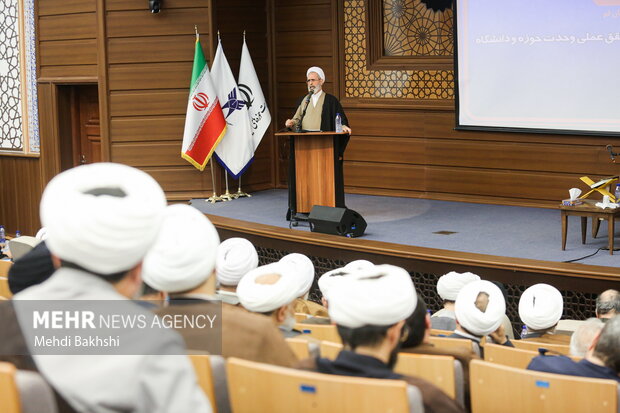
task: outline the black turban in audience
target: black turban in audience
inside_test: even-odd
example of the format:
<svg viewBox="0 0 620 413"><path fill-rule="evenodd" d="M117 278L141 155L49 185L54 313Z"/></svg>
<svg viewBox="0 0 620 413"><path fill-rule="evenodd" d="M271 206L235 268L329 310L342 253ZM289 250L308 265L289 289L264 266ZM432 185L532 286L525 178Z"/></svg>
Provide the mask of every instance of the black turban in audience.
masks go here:
<svg viewBox="0 0 620 413"><path fill-rule="evenodd" d="M31 286L39 284L48 279L54 273L55 269L53 265L50 252L44 240L26 254L16 261L11 267L8 274L8 280L10 291L15 294Z"/></svg>

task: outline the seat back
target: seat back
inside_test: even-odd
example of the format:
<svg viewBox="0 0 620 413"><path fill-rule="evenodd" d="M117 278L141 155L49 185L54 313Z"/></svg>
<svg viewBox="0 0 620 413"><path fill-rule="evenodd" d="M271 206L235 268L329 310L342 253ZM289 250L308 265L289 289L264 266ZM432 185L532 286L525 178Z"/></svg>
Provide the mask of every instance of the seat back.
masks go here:
<svg viewBox="0 0 620 413"><path fill-rule="evenodd" d="M293 352L299 360L303 360L310 357L309 342L306 340L298 338L286 338L285 340Z"/></svg>
<svg viewBox="0 0 620 413"><path fill-rule="evenodd" d="M15 381L16 370L15 366L9 363L0 362L0 411L4 413L21 413L21 405L17 385Z"/></svg>
<svg viewBox="0 0 620 413"><path fill-rule="evenodd" d="M295 325L295 329L302 332L304 334L314 338L321 341L328 341L338 343L342 343L341 339L338 333L336 325L330 325L303 324L299 323Z"/></svg>
<svg viewBox="0 0 620 413"><path fill-rule="evenodd" d="M430 333L432 337L433 336L441 336L446 337L452 334L454 332L449 330L435 329L431 329Z"/></svg>
<svg viewBox="0 0 620 413"><path fill-rule="evenodd" d="M408 385L405 381L376 379L331 375L292 369L233 358L227 360L228 383L232 408L235 413L245 413L264 412L281 413L294 411L299 413L314 412L337 413L384 412L410 412L410 405L421 412L421 396L418 389ZM410 397L413 401L413 405L410 404Z"/></svg>
<svg viewBox="0 0 620 413"><path fill-rule="evenodd" d="M533 357L534 358L540 354L536 351L516 348L487 343L485 347L484 356L484 360L487 361L511 367L526 369Z"/></svg>
<svg viewBox="0 0 620 413"><path fill-rule="evenodd" d="M32 371L18 370L11 363L0 362L0 412L5 413L57 413L58 411L54 393L50 386L40 374Z"/></svg>
<svg viewBox="0 0 620 413"><path fill-rule="evenodd" d="M480 350L478 345L471 340L467 339L454 338L442 337L431 336L429 339L430 343L437 347L437 348L450 350L453 349L463 349L467 351L472 351L480 356Z"/></svg>
<svg viewBox="0 0 620 413"><path fill-rule="evenodd" d="M295 315L295 319L297 323L299 323L307 319L310 315L303 313L296 312Z"/></svg>
<svg viewBox="0 0 620 413"><path fill-rule="evenodd" d="M13 296L9 288L8 281L8 272L12 265L12 262L7 260L0 260L0 297L3 297L9 299Z"/></svg>
<svg viewBox="0 0 620 413"><path fill-rule="evenodd" d="M504 413L521 413L525 412L548 413L566 412L595 413L617 413L618 404L618 383L614 380L605 380L537 372L510 367L479 360L473 360L470 364L470 390L472 412L479 413L494 413L500 411Z"/></svg>
<svg viewBox="0 0 620 413"><path fill-rule="evenodd" d="M216 355L194 354L190 354L189 357L195 369L199 384L212 404L214 413L231 413L227 383L226 360L221 356Z"/></svg>
<svg viewBox="0 0 620 413"><path fill-rule="evenodd" d="M422 378L432 383L438 387L450 397L456 400L464 407L464 392L463 369L461 363L450 356L418 354L404 353L399 353L397 362L393 370L400 374Z"/></svg>
<svg viewBox="0 0 620 413"><path fill-rule="evenodd" d="M331 360L335 359L343 348L343 345L340 343L335 343L327 341L321 341L320 348L320 353L321 357L331 359Z"/></svg>
<svg viewBox="0 0 620 413"><path fill-rule="evenodd" d="M554 351L561 354L566 355L570 355L570 345L555 344L551 344L526 340L515 340L511 341L516 348L538 352L538 348L543 348Z"/></svg>

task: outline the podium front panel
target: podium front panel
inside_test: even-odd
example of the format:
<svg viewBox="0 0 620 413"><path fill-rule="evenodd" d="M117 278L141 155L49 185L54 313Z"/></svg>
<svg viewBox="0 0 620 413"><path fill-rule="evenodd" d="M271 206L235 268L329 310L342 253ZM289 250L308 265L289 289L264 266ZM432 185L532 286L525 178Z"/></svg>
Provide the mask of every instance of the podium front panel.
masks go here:
<svg viewBox="0 0 620 413"><path fill-rule="evenodd" d="M336 206L334 171L334 158L333 135L308 135L304 136L297 136L295 140L296 192L297 212L304 213L309 213L313 205Z"/></svg>

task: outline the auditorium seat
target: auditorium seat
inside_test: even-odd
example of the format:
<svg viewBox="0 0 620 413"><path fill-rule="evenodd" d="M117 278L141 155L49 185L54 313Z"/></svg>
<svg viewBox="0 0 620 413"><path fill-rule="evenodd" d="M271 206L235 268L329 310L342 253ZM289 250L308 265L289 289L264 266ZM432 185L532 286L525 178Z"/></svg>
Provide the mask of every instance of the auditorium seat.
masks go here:
<svg viewBox="0 0 620 413"><path fill-rule="evenodd" d="M504 413L522 413L526 412L547 413L569 412L592 413L618 413L618 385L616 381L537 372L510 367L479 360L473 360L470 365L470 389L472 413L494 413L500 411Z"/></svg>
<svg viewBox="0 0 620 413"><path fill-rule="evenodd" d="M304 334L321 341L328 341L332 342L341 343L341 339L338 333L336 325L326 325L304 324L297 323L294 328Z"/></svg>
<svg viewBox="0 0 620 413"><path fill-rule="evenodd" d="M300 361L309 357L310 357L309 342L306 340L298 338L286 338L285 340L293 352Z"/></svg>
<svg viewBox="0 0 620 413"><path fill-rule="evenodd" d="M449 396L464 406L464 398L465 392L463 374L463 368L460 361L456 360L450 356L403 353L399 353L397 362L393 370L400 374L422 378L432 383L441 389Z"/></svg>
<svg viewBox="0 0 620 413"><path fill-rule="evenodd" d="M448 349L464 349L468 351L472 351L478 355L480 355L480 349L478 344L468 339L441 337L431 336L429 339L430 343L439 348Z"/></svg>
<svg viewBox="0 0 620 413"><path fill-rule="evenodd" d="M48 383L44 380L40 374L31 371L17 370L12 364L8 363L0 362L0 412L5 413L57 413L57 408L55 398L52 390Z"/></svg>
<svg viewBox="0 0 620 413"><path fill-rule="evenodd" d="M376 379L331 375L292 369L259 363L229 357L227 362L228 382L232 409L236 413L253 413L257 412L286 413L294 412L301 413L312 412L331 413L420 412L424 411L420 392L416 387L409 385L404 381Z"/></svg>
<svg viewBox="0 0 620 413"><path fill-rule="evenodd" d="M447 330L435 329L431 329L431 336L441 336L446 337L451 335L452 333L453 335L453 331Z"/></svg>
<svg viewBox="0 0 620 413"><path fill-rule="evenodd" d="M297 323L303 322L305 320L309 317L311 316L309 315L304 313L300 313L296 312L295 315L295 319Z"/></svg>
<svg viewBox="0 0 620 413"><path fill-rule="evenodd" d="M227 384L226 360L221 356L216 355L194 354L190 354L189 357L195 369L199 384L211 402L214 413L228 413L231 411Z"/></svg>
<svg viewBox="0 0 620 413"><path fill-rule="evenodd" d="M526 340L515 340L511 341L516 348L538 352L538 348L544 348L565 355L570 355L570 345L555 344L551 344Z"/></svg>
<svg viewBox="0 0 620 413"><path fill-rule="evenodd" d="M449 396L464 406L464 395L465 391L464 384L463 369L461 363L450 356L430 355L406 353L399 353L397 362L395 366L394 371L400 374L422 378L434 384L441 389ZM335 359L343 347L341 344L323 341L320 348L322 358Z"/></svg>
<svg viewBox="0 0 620 413"><path fill-rule="evenodd" d="M11 266L13 262L5 260L0 260L0 297L3 297L9 299L12 297L12 293L10 291L8 284L8 273Z"/></svg>
<svg viewBox="0 0 620 413"><path fill-rule="evenodd" d="M517 348L515 348L488 343L485 347L484 360L490 362L500 364L506 366L524 369L529 365L531 359L539 355L538 351L528 350Z"/></svg>

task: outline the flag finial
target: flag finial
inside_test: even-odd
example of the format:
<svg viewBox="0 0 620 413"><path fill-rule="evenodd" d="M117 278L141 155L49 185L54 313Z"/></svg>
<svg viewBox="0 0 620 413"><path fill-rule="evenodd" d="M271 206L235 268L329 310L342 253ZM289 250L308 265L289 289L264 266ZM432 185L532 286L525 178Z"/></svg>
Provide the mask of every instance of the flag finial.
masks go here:
<svg viewBox="0 0 620 413"><path fill-rule="evenodd" d="M245 29L243 32L243 38L245 42L246 33Z"/></svg>
<svg viewBox="0 0 620 413"><path fill-rule="evenodd" d="M193 26L195 27L195 32L197 40L199 37L198 28L197 30L197 25Z"/></svg>
<svg viewBox="0 0 620 413"><path fill-rule="evenodd" d="M218 42L221 42L220 32L218 29L217 33L218 37Z"/></svg>

